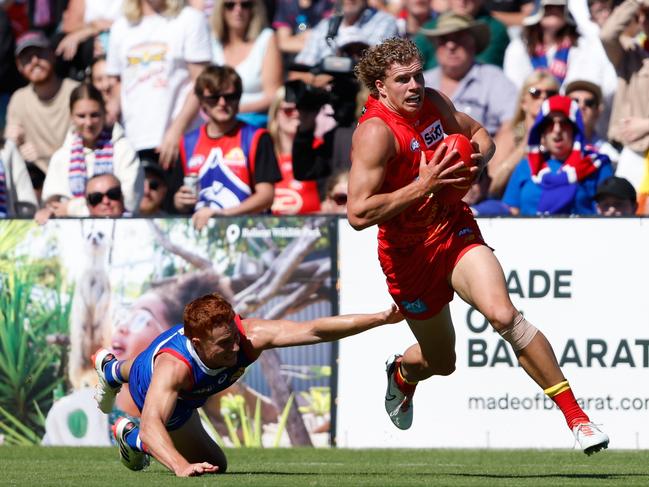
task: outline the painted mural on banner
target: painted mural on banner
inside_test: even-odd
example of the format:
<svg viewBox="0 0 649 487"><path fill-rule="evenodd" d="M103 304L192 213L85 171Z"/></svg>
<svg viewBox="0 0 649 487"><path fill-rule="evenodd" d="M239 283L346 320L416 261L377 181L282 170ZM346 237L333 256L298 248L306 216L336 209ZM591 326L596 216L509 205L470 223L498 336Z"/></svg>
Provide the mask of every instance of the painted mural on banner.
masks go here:
<svg viewBox="0 0 649 487"><path fill-rule="evenodd" d="M119 393L114 411L106 416L98 410L92 394L96 379L89 356L101 346L110 347L120 360L134 357L161 332L182 321L183 306L196 297L216 291L224 295L241 316L305 320L333 314L336 309L336 291L332 274L335 219L327 218L269 217L215 219L199 234L188 219L52 220L42 227L30 221L0 220L0 442L9 445L111 445L110 425L121 415L139 416L126 387ZM216 440L224 446L330 446L331 397L337 344L325 343L312 346L266 351L233 387L209 399L201 412L202 420Z"/></svg>
<svg viewBox="0 0 649 487"><path fill-rule="evenodd" d="M649 381L649 319L645 281L649 273L647 254L649 227L647 219L566 219L481 219L479 223L487 243L492 246L502 264L511 297L515 305L548 337L581 406L595 423L601 423L611 439L610 448L649 448ZM402 353L415 339L407 327L384 328L371 335L352 337L340 344L340 369L337 431L338 445L353 447L482 447L505 448L571 448L575 443L561 413L517 364L515 354L485 320L483 316L456 296L450 307L456 332L457 370L449 377L434 377L420 384L414 397L414 426L406 432L395 430L382 407L385 384L384 360L392 353ZM376 230L354 231L344 222L340 221L340 312L361 312L391 302L376 256ZM365 405L362 417L355 414L359 400Z"/></svg>

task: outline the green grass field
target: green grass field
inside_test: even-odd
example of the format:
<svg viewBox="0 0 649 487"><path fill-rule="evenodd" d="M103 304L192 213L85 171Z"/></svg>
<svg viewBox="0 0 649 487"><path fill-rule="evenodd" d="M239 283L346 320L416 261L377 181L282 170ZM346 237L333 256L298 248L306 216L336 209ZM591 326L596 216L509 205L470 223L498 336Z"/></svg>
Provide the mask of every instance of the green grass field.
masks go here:
<svg viewBox="0 0 649 487"><path fill-rule="evenodd" d="M229 469L227 474L186 479L177 479L163 467L155 462L143 472L131 472L120 464L116 448L0 447L0 486L98 486L102 487L188 485L308 487L313 486L339 487L348 486L552 486L649 486L649 451L608 451L589 457L578 451L560 450L413 450L281 449L228 449Z"/></svg>

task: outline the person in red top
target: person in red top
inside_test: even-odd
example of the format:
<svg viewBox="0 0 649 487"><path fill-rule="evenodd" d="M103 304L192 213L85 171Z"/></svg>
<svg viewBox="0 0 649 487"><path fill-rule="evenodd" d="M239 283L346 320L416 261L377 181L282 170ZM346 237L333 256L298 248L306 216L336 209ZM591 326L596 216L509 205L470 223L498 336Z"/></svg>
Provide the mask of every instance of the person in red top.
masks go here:
<svg viewBox="0 0 649 487"><path fill-rule="evenodd" d="M192 218L196 229L202 229L213 215L238 215L264 212L270 210L274 195L274 184L282 179L271 138L267 131L236 120L243 82L234 69L227 66L207 66L198 77L194 89L202 108L208 117L208 122L197 129L184 135L180 143L180 155L185 176L184 183L174 195L174 205L181 212L195 211Z"/></svg>
<svg viewBox="0 0 649 487"><path fill-rule="evenodd" d="M386 411L399 429L410 428L413 416L412 399L417 382L435 375L450 375L455 369L455 336L448 305L455 292L482 313L514 350L523 369L561 409L581 448L588 455L607 447L609 439L588 417L577 403L569 384L560 369L550 343L511 303L501 265L484 241L467 205L462 202L446 203L438 195L448 185L462 183L478 175L493 154L495 145L485 129L468 115L458 112L448 98L436 90L425 89L420 54L412 42L404 39L390 39L367 50L355 68L356 75L371 92L352 140L352 162L348 190L348 219L353 228L360 230L375 224L379 226L379 258L390 292L418 341L402 354L391 357L386 364L388 386L385 398ZM460 132L471 140L474 150L472 158L476 165L465 178L453 174L463 163L455 163L457 152L446 150L444 136ZM435 151L428 161L424 151Z"/></svg>

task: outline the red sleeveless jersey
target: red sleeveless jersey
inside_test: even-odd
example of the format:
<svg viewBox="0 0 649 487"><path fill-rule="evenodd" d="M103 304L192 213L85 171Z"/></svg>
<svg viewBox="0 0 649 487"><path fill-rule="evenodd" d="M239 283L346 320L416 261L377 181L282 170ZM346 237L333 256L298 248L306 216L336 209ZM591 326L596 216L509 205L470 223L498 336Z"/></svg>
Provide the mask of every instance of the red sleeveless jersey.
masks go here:
<svg viewBox="0 0 649 487"><path fill-rule="evenodd" d="M365 105L365 110L359 121L359 125L370 118L380 118L391 130L397 144L397 154L387 162L384 181L378 193L391 193L409 184L418 178L421 154L422 150L433 150L443 140L445 133L438 111L431 100L426 95L423 107L416 119L407 119L384 105L376 98L370 95ZM379 246L404 247L418 244L425 241L445 238L451 230L453 224L466 210L466 205L462 202L450 204L442 203L435 198L423 197L398 215L379 225Z"/></svg>

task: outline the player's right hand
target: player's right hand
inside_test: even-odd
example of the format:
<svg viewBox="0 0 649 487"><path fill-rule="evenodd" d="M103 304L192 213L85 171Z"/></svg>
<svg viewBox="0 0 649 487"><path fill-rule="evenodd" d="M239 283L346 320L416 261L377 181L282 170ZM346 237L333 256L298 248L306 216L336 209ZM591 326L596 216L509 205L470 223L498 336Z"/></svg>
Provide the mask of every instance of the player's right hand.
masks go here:
<svg viewBox="0 0 649 487"><path fill-rule="evenodd" d="M199 476L205 474L214 473L218 473L219 467L206 462L196 463L188 465L187 467L180 471L176 472L176 476L181 477L188 477Z"/></svg>
<svg viewBox="0 0 649 487"><path fill-rule="evenodd" d="M427 160L424 150L421 153L418 182L423 186L425 195L430 196L439 191L445 186L452 184L464 183L473 179L477 168L469 168L469 172L465 176L457 177L453 173L464 166L464 162L458 159L459 154L457 150L448 151L446 144L441 143L435 151L431 159Z"/></svg>

